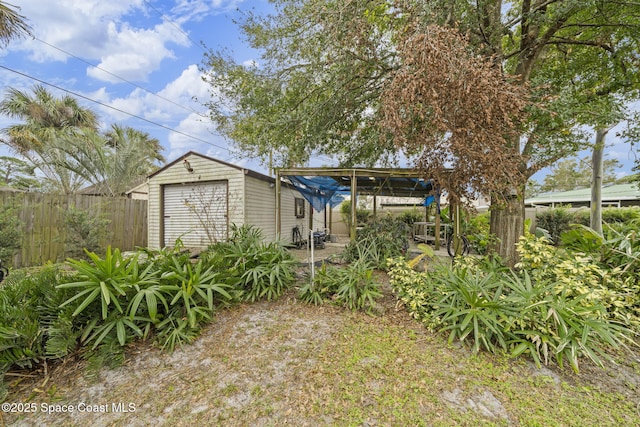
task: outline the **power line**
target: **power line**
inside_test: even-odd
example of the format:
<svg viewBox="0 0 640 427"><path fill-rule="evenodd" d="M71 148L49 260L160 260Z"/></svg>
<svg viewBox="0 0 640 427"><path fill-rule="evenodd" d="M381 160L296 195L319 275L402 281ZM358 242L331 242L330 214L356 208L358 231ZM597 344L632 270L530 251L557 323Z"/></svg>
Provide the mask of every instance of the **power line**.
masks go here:
<svg viewBox="0 0 640 427"><path fill-rule="evenodd" d="M213 147L227 151L231 155L228 159L242 158L246 156L241 152L233 150L227 147L224 147L203 139L186 133L172 128L137 115L112 106L73 91L64 88L54 84L2 65L0 65L1 68L14 73L62 91L88 101L116 111L137 119L141 120L150 124L181 135L194 140L204 143ZM318 159L322 159L322 156L313 156ZM326 160L330 160L329 158L325 158Z"/></svg>
<svg viewBox="0 0 640 427"><path fill-rule="evenodd" d="M90 66L117 78L122 81L127 83L148 93L172 104L181 108L185 110L190 111L202 117L206 117L206 116L194 109L180 104L167 98L153 92L133 82L129 81L114 73L91 63L63 49L49 43L34 36L34 39L46 45L80 61Z"/></svg>
<svg viewBox="0 0 640 427"><path fill-rule="evenodd" d="M227 151L231 155L228 159L240 158L245 157L244 153L233 150L227 147L224 147L203 139L186 133L162 124L153 121L140 116L112 106L78 93L64 88L54 84L2 65L0 65L1 68L14 73L62 91L73 95L91 102L127 115L164 129L181 135L194 140L202 142L213 147ZM323 159L323 156L312 156L317 159ZM333 160L329 158L324 156L324 160Z"/></svg>
<svg viewBox="0 0 640 427"><path fill-rule="evenodd" d="M0 64L0 68L1 68L14 73L38 82L73 95L102 106L119 112L138 119L153 125L184 136L204 143L220 149L226 150L230 153L236 153L227 147L223 147L210 142L203 139L172 128L137 115L112 106L86 96L61 87L57 85L53 84L19 71L10 68Z"/></svg>

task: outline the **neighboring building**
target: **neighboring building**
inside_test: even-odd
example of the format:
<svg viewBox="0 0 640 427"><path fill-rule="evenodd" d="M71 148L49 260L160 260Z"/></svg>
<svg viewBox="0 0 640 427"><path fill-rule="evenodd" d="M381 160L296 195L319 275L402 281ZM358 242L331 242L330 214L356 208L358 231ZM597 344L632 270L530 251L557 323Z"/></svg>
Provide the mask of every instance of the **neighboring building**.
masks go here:
<svg viewBox="0 0 640 427"><path fill-rule="evenodd" d="M132 188L117 196L124 196L131 199L142 200L148 200L148 186L146 177L137 178L132 184ZM77 194L95 196L111 197L111 194L105 192L103 186L94 184L83 188L78 191Z"/></svg>
<svg viewBox="0 0 640 427"><path fill-rule="evenodd" d="M136 185L127 191L125 193L126 197L133 199L142 200L148 200L149 192L149 187L147 178L143 179Z"/></svg>
<svg viewBox="0 0 640 427"><path fill-rule="evenodd" d="M525 200L525 206L529 208L544 207L555 207L561 205L571 205L572 208L585 207L589 207L591 199L591 188L587 188L576 190L543 194ZM640 190L636 184L618 184L616 185L604 186L602 189L602 207L617 207L640 206Z"/></svg>
<svg viewBox="0 0 640 427"><path fill-rule="evenodd" d="M173 245L179 237L187 247L203 248L214 242L228 239L232 223L238 226L247 224L259 227L267 241L276 240L275 189L275 178L194 152L189 152L150 175L148 179L148 244L150 249ZM282 240L290 241L292 228L297 225L303 232L308 231L311 207L296 190L287 185L282 185L281 196ZM323 228L323 214L316 213L313 217L313 229Z"/></svg>

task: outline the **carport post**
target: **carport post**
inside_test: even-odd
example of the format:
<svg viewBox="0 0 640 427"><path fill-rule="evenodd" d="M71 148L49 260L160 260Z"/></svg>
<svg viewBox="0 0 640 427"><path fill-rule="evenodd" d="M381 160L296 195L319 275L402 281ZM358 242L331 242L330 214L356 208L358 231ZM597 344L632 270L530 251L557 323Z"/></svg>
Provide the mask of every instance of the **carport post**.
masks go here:
<svg viewBox="0 0 640 427"><path fill-rule="evenodd" d="M440 211L439 213L437 207L439 204L439 200L437 206L436 204L435 215L435 221L434 246L435 250L439 250L440 248L440 238L441 224Z"/></svg>
<svg viewBox="0 0 640 427"><path fill-rule="evenodd" d="M356 236L357 218L356 214L357 196L357 185L356 172L357 171L353 170L351 180L351 218L350 235L350 239L354 240Z"/></svg>
<svg viewBox="0 0 640 427"><path fill-rule="evenodd" d="M275 209L276 231L276 240L280 241L281 233L281 186L280 173L280 169L275 169Z"/></svg>

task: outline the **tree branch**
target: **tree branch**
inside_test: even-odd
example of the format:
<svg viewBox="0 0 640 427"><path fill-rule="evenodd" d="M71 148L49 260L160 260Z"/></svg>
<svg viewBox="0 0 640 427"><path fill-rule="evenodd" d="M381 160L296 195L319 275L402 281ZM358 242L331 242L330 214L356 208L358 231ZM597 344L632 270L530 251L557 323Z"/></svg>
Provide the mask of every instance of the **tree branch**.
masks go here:
<svg viewBox="0 0 640 427"><path fill-rule="evenodd" d="M557 45L565 44L572 45L584 45L598 47L608 51L614 54L615 51L613 47L605 43L601 43L596 41L582 40L575 40L563 38L557 38L548 41L546 44Z"/></svg>

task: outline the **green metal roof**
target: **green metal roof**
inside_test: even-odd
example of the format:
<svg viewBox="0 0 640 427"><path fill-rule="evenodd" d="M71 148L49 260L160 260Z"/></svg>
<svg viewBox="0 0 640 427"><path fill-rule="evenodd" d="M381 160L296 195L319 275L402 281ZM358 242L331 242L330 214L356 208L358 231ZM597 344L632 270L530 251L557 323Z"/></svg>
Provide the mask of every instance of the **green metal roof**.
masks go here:
<svg viewBox="0 0 640 427"><path fill-rule="evenodd" d="M526 205L558 203L564 203L568 204L574 202L590 202L591 196L591 188L582 189L562 192L546 193L525 200ZM636 200L640 201L640 190L637 184L619 184L602 187L602 201L606 202L623 201Z"/></svg>

